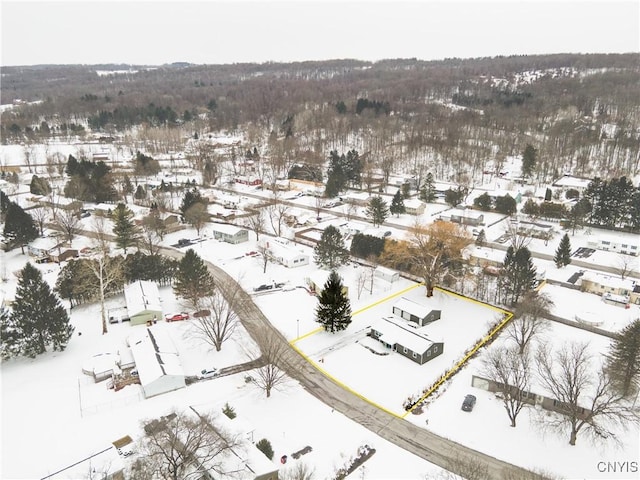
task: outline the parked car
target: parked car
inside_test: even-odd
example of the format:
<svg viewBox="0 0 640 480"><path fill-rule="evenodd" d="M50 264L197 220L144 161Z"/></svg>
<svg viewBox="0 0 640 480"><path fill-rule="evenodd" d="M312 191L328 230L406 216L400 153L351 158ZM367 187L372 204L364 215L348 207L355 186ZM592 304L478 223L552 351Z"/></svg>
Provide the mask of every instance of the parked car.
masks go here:
<svg viewBox="0 0 640 480"><path fill-rule="evenodd" d="M169 314L165 315L165 320L168 322L180 321L189 319L189 314L185 312L179 312L181 313L177 313Z"/></svg>
<svg viewBox="0 0 640 480"><path fill-rule="evenodd" d="M257 292L270 290L274 287L273 286L272 284L264 284L254 288L254 291Z"/></svg>
<svg viewBox="0 0 640 480"><path fill-rule="evenodd" d="M183 238L178 240L178 246L186 246L191 245L191 241L189 239Z"/></svg>
<svg viewBox="0 0 640 480"><path fill-rule="evenodd" d="M472 411L474 407L476 402L476 397L473 395L469 394L467 395L466 395L463 401L461 409L466 412L470 412Z"/></svg>
<svg viewBox="0 0 640 480"><path fill-rule="evenodd" d="M203 369L200 373L199 378L202 379L212 378L218 375L218 371L217 368L213 367L209 369Z"/></svg>

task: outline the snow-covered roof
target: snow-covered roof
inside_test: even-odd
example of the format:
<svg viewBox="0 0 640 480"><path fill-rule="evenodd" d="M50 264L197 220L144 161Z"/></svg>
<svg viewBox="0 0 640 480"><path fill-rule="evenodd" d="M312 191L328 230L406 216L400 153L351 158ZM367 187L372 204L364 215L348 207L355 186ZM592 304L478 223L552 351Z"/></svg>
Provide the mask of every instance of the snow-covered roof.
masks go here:
<svg viewBox="0 0 640 480"><path fill-rule="evenodd" d="M287 244L286 245L278 242L273 239L269 239L271 240L265 242L265 245L274 257L283 259L290 260L303 257L308 259L308 255L291 245Z"/></svg>
<svg viewBox="0 0 640 480"><path fill-rule="evenodd" d="M428 348L432 346L434 342L424 335L419 333L413 328L403 326L395 322L392 317L386 317L380 319L372 325L373 329L383 334L377 339L391 345L397 344L410 350L417 353L424 353Z"/></svg>
<svg viewBox="0 0 640 480"><path fill-rule="evenodd" d="M212 231L230 235L235 235L242 231L246 231L246 228L240 227L230 224L226 224L212 223Z"/></svg>
<svg viewBox="0 0 640 480"><path fill-rule="evenodd" d="M184 376L184 372L179 358L177 350L169 334L164 328L164 324L160 324L152 327L140 327L141 330L129 336L128 340L136 365L141 384L143 387L163 376L169 375L176 376Z"/></svg>
<svg viewBox="0 0 640 480"><path fill-rule="evenodd" d="M408 208L417 209L424 205L424 202L416 198L412 198L404 200L403 204L404 204L405 208Z"/></svg>
<svg viewBox="0 0 640 480"><path fill-rule="evenodd" d="M591 271L585 271L582 277L582 281L587 281L599 284L607 287L619 289L625 289L629 291L632 291L636 283L634 279L627 278L623 279L619 277Z"/></svg>
<svg viewBox="0 0 640 480"><path fill-rule="evenodd" d="M124 286L124 293L128 311L130 315L135 315L148 310L153 311L162 311L159 292L157 286L154 282L140 280Z"/></svg>
<svg viewBox="0 0 640 480"><path fill-rule="evenodd" d="M591 181L591 179L576 177L569 175L565 175L553 183L554 186L563 187L579 188L586 189Z"/></svg>
<svg viewBox="0 0 640 480"><path fill-rule="evenodd" d="M409 313L416 316L421 319L427 316L432 310L432 309L406 298L407 297L403 297L395 303L394 303L393 307Z"/></svg>

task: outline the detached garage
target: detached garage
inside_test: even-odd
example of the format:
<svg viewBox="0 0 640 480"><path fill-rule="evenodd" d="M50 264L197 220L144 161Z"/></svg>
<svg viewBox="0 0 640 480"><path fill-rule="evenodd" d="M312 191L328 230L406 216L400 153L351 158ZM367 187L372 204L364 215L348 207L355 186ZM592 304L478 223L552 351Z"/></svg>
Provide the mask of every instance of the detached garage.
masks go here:
<svg viewBox="0 0 640 480"><path fill-rule="evenodd" d="M140 381L145 397L148 398L182 388L186 386L184 373L177 350L163 323L153 327L149 327L129 337L128 344L131 349Z"/></svg>
<svg viewBox="0 0 640 480"><path fill-rule="evenodd" d="M124 294L131 325L136 325L148 323L162 319L162 311L160 297L157 285L153 282L149 281L137 281L124 286Z"/></svg>

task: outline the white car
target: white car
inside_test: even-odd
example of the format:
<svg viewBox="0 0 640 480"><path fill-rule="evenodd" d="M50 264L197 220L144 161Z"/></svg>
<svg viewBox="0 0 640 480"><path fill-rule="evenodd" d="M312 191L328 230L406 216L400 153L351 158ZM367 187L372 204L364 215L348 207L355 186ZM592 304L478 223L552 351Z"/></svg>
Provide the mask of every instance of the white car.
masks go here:
<svg viewBox="0 0 640 480"><path fill-rule="evenodd" d="M209 369L204 369L200 372L199 377L201 379L206 379L216 377L218 374L218 370L214 367L213 367Z"/></svg>

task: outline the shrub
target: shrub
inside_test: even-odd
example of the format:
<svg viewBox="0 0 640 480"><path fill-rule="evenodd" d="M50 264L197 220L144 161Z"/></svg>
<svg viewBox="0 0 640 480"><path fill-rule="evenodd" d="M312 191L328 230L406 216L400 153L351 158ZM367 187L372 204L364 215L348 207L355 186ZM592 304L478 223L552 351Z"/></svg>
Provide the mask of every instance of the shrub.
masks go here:
<svg viewBox="0 0 640 480"><path fill-rule="evenodd" d="M262 439L256 443L256 447L263 453L271 460L273 459L274 452L273 451L271 443L266 439L262 438L264 439Z"/></svg>
<svg viewBox="0 0 640 480"><path fill-rule="evenodd" d="M233 419L237 416L233 407L232 407L227 403L225 403L225 405L222 411L228 418Z"/></svg>

